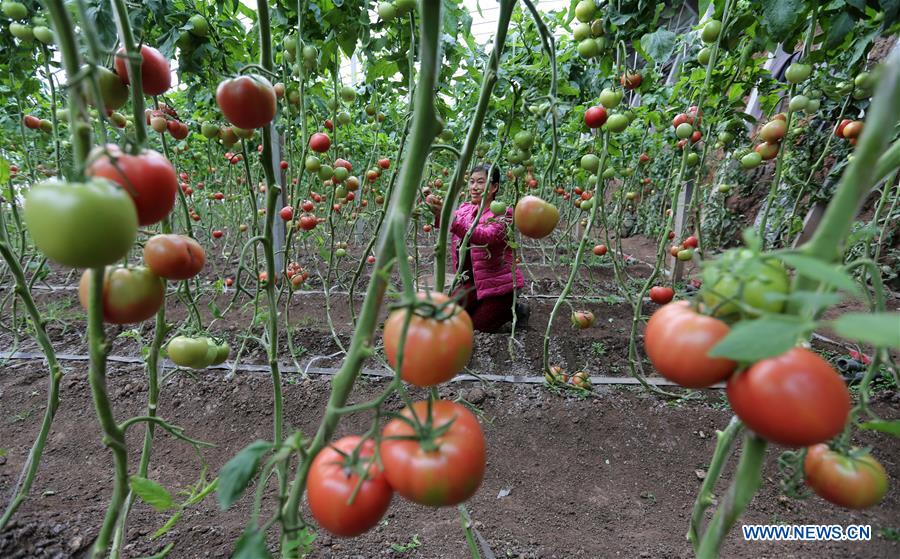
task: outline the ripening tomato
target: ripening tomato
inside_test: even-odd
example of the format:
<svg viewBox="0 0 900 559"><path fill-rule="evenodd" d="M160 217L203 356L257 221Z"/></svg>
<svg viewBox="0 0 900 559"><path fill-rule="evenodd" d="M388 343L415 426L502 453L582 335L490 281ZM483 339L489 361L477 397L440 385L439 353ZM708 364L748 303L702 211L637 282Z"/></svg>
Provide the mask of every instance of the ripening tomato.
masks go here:
<svg viewBox="0 0 900 559"><path fill-rule="evenodd" d="M309 140L309 147L314 151L320 153L326 152L330 148L331 142L329 136L323 133L314 133Z"/></svg>
<svg viewBox="0 0 900 559"><path fill-rule="evenodd" d="M773 143L764 142L759 144L755 147L755 151L759 156L763 160L769 160L773 159L778 156L779 148L779 144Z"/></svg>
<svg viewBox="0 0 900 559"><path fill-rule="evenodd" d="M382 158L377 161L377 165L382 169L388 169L390 166L390 160L386 158Z"/></svg>
<svg viewBox="0 0 900 559"><path fill-rule="evenodd" d="M175 170L171 162L161 154L152 150L144 150L136 155L125 153L116 144L108 144L105 148L101 146L95 148L89 158L89 163L85 171L88 176L104 177L121 185L131 196L136 208L140 225L149 225L159 222L167 216L174 206L179 186Z"/></svg>
<svg viewBox="0 0 900 559"><path fill-rule="evenodd" d="M572 325L579 329L586 329L593 325L595 318L594 314L590 311L583 310L585 311L573 311L571 317Z"/></svg>
<svg viewBox="0 0 900 559"><path fill-rule="evenodd" d="M844 126L842 132L843 137L847 139L857 139L862 132L864 123L861 121L851 121Z"/></svg>
<svg viewBox="0 0 900 559"><path fill-rule="evenodd" d="M873 506L882 500L888 489L888 479L884 468L870 453L854 449L848 456L832 450L825 444L818 444L808 448L804 464L804 471L807 484L820 496L830 502L849 509L863 509Z"/></svg>
<svg viewBox="0 0 900 559"><path fill-rule="evenodd" d="M759 137L764 141L773 144L780 142L784 137L787 131L787 125L785 121L779 120L772 120L762 127L759 133Z"/></svg>
<svg viewBox="0 0 900 559"><path fill-rule="evenodd" d="M160 234L149 239L145 245L143 255L145 264L159 277L175 280L185 280L196 276L203 268L205 264L205 252L197 241L187 236L171 234Z"/></svg>
<svg viewBox="0 0 900 559"><path fill-rule="evenodd" d="M23 118L23 122L26 128L31 129L40 129L40 119L32 115L25 115Z"/></svg>
<svg viewBox="0 0 900 559"><path fill-rule="evenodd" d="M307 214L305 214L299 219L298 224L299 228L308 231L315 229L318 223L317 217Z"/></svg>
<svg viewBox="0 0 900 559"><path fill-rule="evenodd" d="M514 217L516 227L522 234L532 238L539 239L547 236L553 231L559 220L559 212L555 206L536 196L529 195L521 198L515 206Z"/></svg>
<svg viewBox="0 0 900 559"><path fill-rule="evenodd" d="M697 238L694 236L689 236L683 241L682 245L686 248L691 248L695 249L698 248L699 243Z"/></svg>
<svg viewBox="0 0 900 559"><path fill-rule="evenodd" d="M621 76L620 82L623 87L627 90L632 90L637 88L641 85L642 81L642 77L640 73L634 72L627 72Z"/></svg>
<svg viewBox="0 0 900 559"><path fill-rule="evenodd" d="M402 380L421 387L433 386L449 380L465 367L471 357L473 342L473 325L469 314L456 304L447 304L437 317L414 314L410 320L404 348L401 374ZM408 309L397 309L390 314L384 325L384 348L389 365L397 368L398 350L405 320L408 313ZM446 295L439 293L419 293L418 300L428 301L435 306L442 306L450 300ZM425 307L421 312L427 313L429 309Z"/></svg>
<svg viewBox="0 0 900 559"><path fill-rule="evenodd" d="M845 127L853 121L850 119L843 119L839 124L835 130L835 136L843 138L844 136L844 131Z"/></svg>
<svg viewBox="0 0 900 559"><path fill-rule="evenodd" d="M731 375L736 367L736 362L726 359L709 357L708 352L729 333L730 329L724 322L695 312L685 300L660 307L651 317L644 332L646 353L654 366L664 377L687 388L701 388L710 386L726 379Z"/></svg>
<svg viewBox="0 0 900 559"><path fill-rule="evenodd" d="M143 92L147 95L162 95L171 87L171 73L168 60L156 49L144 44L141 48L141 84ZM127 55L124 48L120 48L115 57L115 68L120 79L126 84L130 83Z"/></svg>
<svg viewBox="0 0 900 559"><path fill-rule="evenodd" d="M476 417L464 405L444 400L436 400L431 405L431 433L420 433L407 421L415 417L423 424L427 423L428 401L419 401L399 412L408 420L397 418L390 421L382 431L380 454L386 478L395 491L412 502L430 506L452 506L463 502L475 494L482 482L486 466L486 446L483 433Z"/></svg>
<svg viewBox="0 0 900 559"><path fill-rule="evenodd" d="M605 108L601 106L593 106L586 110L583 117L585 125L589 128L598 128L606 122L607 118L607 112Z"/></svg>
<svg viewBox="0 0 900 559"><path fill-rule="evenodd" d="M226 119L236 126L245 129L251 130L268 125L275 118L277 97L269 80L259 75L245 75L232 79L225 79L219 85L216 92L216 102Z"/></svg>
<svg viewBox="0 0 900 559"><path fill-rule="evenodd" d="M671 287L655 286L649 290L649 296L653 302L659 305L665 305L673 300L675 292Z"/></svg>
<svg viewBox="0 0 900 559"><path fill-rule="evenodd" d="M141 322L153 316L163 304L165 295L165 283L147 267L139 266L132 267L108 266L105 271L103 290L103 313L105 322L115 324L127 324ZM79 299L83 309L88 310L91 285L92 269L85 269L82 275L79 286Z"/></svg>
<svg viewBox="0 0 900 559"><path fill-rule="evenodd" d="M593 249L593 254L597 255L598 256L603 256L607 253L607 249L606 245L602 244L594 246Z"/></svg>
<svg viewBox="0 0 900 559"><path fill-rule="evenodd" d="M393 496L393 490L375 461L375 442L371 439L363 440L357 436L346 436L320 451L312 461L307 481L307 493L310 509L318 524L329 532L340 537L355 537L373 528L380 520L388 509ZM355 451L356 461L352 460Z"/></svg>
<svg viewBox="0 0 900 559"><path fill-rule="evenodd" d="M795 347L780 356L764 359L728 380L727 395L734 412L746 426L767 440L789 447L809 446L829 440L841 432L848 418L851 403L849 393L842 378L827 362L810 350Z"/></svg>

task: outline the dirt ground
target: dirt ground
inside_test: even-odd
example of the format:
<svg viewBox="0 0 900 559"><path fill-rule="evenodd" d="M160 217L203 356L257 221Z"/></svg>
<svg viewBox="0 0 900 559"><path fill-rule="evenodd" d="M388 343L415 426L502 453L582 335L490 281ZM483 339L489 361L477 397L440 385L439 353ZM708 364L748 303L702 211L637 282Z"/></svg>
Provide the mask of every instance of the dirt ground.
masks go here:
<svg viewBox="0 0 900 559"><path fill-rule="evenodd" d="M694 556L685 536L691 509L715 443L715 430L726 427L730 414L722 391L705 391L700 399L672 404L629 386L599 385L590 397L552 393L540 384L456 382L441 388L442 397L465 399L480 410L488 447L487 476L467 508L495 558L686 558ZM102 444L83 362L65 361L60 405L32 494L0 537L0 558L84 558L94 539L109 498L112 470L110 453ZM761 490L726 542L722 558L884 558L900 556L900 496L894 487L880 505L862 512L840 510L817 497L796 501L780 495L777 459L782 449L771 447ZM149 476L174 493L196 482L205 463L210 480L224 463L254 439L271 439L272 387L267 374L240 372L230 379L226 370L210 369L193 378L178 374L163 387L159 416L184 428L187 435L217 445L203 451L202 461L186 445L162 433L155 440ZM598 322L589 330L574 330L569 323L569 307L564 304L554 323L550 345L551 362L571 371L582 369L599 376L628 376L627 348L632 308L614 294L612 268L599 265L583 270L576 285L574 307L593 310ZM349 541L319 534L312 544L311 557L369 558L373 557L462 558L469 556L457 509L428 509L397 499L377 529ZM188 509L173 530L155 540L151 536L169 517L140 502L130 515L124 558L147 557L174 543L171 558L228 557L250 514L251 498L247 495L226 512L220 512L214 496ZM5 506L38 429L46 399L47 373L40 360L8 360L0 368L0 449L0 505ZM510 354L508 334L477 334L471 372L539 376L544 330L560 286L558 275L569 269L542 265L539 254L528 254L530 284L525 291L532 309L531 327L517 335ZM752 523L872 525L870 542L743 542L738 526ZM300 363L338 351L324 316L323 294L300 294L291 305L292 340ZM286 432L314 433L328 396L330 377L285 376L284 385ZM59 353L85 353L83 321L73 291L39 292L38 305L55 313L47 329ZM141 364L110 364L108 386L118 419L143 414L147 393ZM209 327L237 347L253 316L253 308L237 305L216 321L205 299L200 308ZM894 481L900 474L900 443L886 435L868 434L856 444L871 445ZM336 337L346 342L351 332L348 296L334 293L329 300ZM138 343L122 328L109 328L114 355L138 356ZM895 418L900 401L897 391L876 391L875 409L884 417ZM655 247L642 238L627 239L622 248L638 260L652 261ZM384 379L364 377L353 395L357 403L376 396L384 386ZM37 351L31 339L1 332L2 350ZM351 416L342 421L338 434L360 433L369 426L370 416ZM129 431L130 466L135 469L144 428ZM242 363L263 364L264 352L251 344L242 357ZM173 300L168 319L176 323L186 316L184 306ZM648 270L635 260L628 270L639 282ZM224 277L228 262L215 261L209 277ZM731 460L716 494L721 495L735 463ZM281 335L282 362L289 362L286 334ZM276 506L269 490L263 510L270 515ZM223 309L231 298L229 292L216 298L215 306ZM147 341L152 322L136 330ZM65 277L56 271L49 282L57 286ZM336 366L340 361L323 359L316 366ZM647 303L645 315L656 307Z"/></svg>

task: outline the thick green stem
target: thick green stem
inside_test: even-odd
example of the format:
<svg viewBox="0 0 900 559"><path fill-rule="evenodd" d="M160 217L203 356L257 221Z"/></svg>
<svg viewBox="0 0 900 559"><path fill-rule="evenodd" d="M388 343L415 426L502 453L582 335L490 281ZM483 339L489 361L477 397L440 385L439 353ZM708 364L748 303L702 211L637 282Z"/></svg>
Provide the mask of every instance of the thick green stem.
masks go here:
<svg viewBox="0 0 900 559"><path fill-rule="evenodd" d="M717 442L711 461L693 509L688 533L688 537L696 551L700 543L700 529L706 509L713 503L715 486L721 474L721 470L730 454L735 439L742 427L741 422L734 415L725 430L716 432Z"/></svg>
<svg viewBox="0 0 900 559"><path fill-rule="evenodd" d="M697 551L697 559L716 559L719 555L719 550L731 528L755 495L762 481L762 470L767 442L749 431L745 436L743 450L736 470L734 479L703 535Z"/></svg>

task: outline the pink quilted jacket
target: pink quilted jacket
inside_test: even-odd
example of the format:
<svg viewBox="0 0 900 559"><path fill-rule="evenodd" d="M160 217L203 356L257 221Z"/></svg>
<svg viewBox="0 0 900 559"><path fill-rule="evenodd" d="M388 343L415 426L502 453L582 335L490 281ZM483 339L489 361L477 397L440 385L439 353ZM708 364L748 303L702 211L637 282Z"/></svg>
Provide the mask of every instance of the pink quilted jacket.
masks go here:
<svg viewBox="0 0 900 559"><path fill-rule="evenodd" d="M505 295L513 290L512 272L513 253L507 242L507 228L512 219L512 209L508 207L505 219L489 221L496 216L486 208L478 225L474 229L469 239L469 252L471 256L477 299ZM467 202L462 204L455 213L451 226L454 270L459 268L459 245L477 215L478 206ZM524 286L524 279L521 271L516 268L515 287L520 288Z"/></svg>

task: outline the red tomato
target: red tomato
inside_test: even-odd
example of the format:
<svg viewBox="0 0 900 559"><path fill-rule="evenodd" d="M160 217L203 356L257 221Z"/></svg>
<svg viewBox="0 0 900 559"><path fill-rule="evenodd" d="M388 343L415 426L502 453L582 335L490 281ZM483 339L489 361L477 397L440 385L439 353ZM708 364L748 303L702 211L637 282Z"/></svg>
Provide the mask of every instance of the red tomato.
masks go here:
<svg viewBox="0 0 900 559"><path fill-rule="evenodd" d="M671 287L655 286L650 289L649 294L650 297L653 302L660 305L665 305L673 300L675 292Z"/></svg>
<svg viewBox="0 0 900 559"><path fill-rule="evenodd" d="M105 322L115 324L127 324L141 322L155 315L164 302L165 292L165 283L147 267L139 266L127 268L120 266L106 266L103 290L103 314ZM84 269L79 286L79 299L83 309L88 310L92 270Z"/></svg>
<svg viewBox="0 0 900 559"><path fill-rule="evenodd" d="M212 231L212 237L216 239L222 238L224 236L224 232L221 230L216 230Z"/></svg>
<svg viewBox="0 0 900 559"><path fill-rule="evenodd" d="M597 255L598 256L603 256L607 253L607 249L606 245L602 244L598 245L596 245L593 249L593 254Z"/></svg>
<svg viewBox="0 0 900 559"><path fill-rule="evenodd" d="M378 166L382 169L388 169L390 166L390 160L386 158L382 158L377 161Z"/></svg>
<svg viewBox="0 0 900 559"><path fill-rule="evenodd" d="M326 119L324 122L324 124L325 128L331 131L334 128L333 123L330 119Z"/></svg>
<svg viewBox="0 0 900 559"><path fill-rule="evenodd" d="M465 367L471 357L473 342L473 327L471 319L467 312L455 304L450 304L441 311L441 315L451 315L446 318L426 316L414 314L409 323L403 355L401 374L402 379L414 385L422 387L433 386L449 380ZM398 309L391 312L384 326L384 348L388 362L393 368L397 368L398 349L405 319L408 313L407 309ZM450 301L446 295L439 293L419 293L418 298L423 301L429 301L436 306L440 306Z"/></svg>
<svg viewBox="0 0 900 559"><path fill-rule="evenodd" d="M214 198L219 201L224 200L225 197L223 193L219 192L215 192L217 193L214 193Z"/></svg>
<svg viewBox="0 0 900 559"><path fill-rule="evenodd" d="M23 122L26 128L32 129L36 129L40 128L40 119L32 115L27 115L23 117Z"/></svg>
<svg viewBox="0 0 900 559"><path fill-rule="evenodd" d="M310 149L316 152L321 153L327 151L330 147L331 143L330 139L328 135L323 133L315 133L310 137L309 144Z"/></svg>
<svg viewBox="0 0 900 559"><path fill-rule="evenodd" d="M691 248L695 249L698 248L698 239L694 236L690 236L684 240L682 244L685 248Z"/></svg>
<svg viewBox="0 0 900 559"><path fill-rule="evenodd" d="M403 497L416 503L431 506L449 506L461 503L471 497L479 488L484 476L486 464L486 446L483 433L476 417L463 405L443 399L432 402L432 431L422 440L409 440L417 434L413 426L402 419L393 419L384 427L380 448L380 455L388 482ZM428 403L420 400L402 411L401 415L407 419L418 418L420 423L426 423ZM449 425L449 429L441 435L435 437L433 431Z"/></svg>
<svg viewBox="0 0 900 559"><path fill-rule="evenodd" d="M276 110L276 94L270 82L265 77L257 75L246 75L231 79L225 79L219 85L216 92L216 102L226 119L236 126L248 130L262 127L271 123L275 116Z"/></svg>
<svg viewBox="0 0 900 559"><path fill-rule="evenodd" d="M348 172L352 172L352 164L348 161L342 158L339 158L334 161L333 167L336 168L341 167L345 168Z"/></svg>
<svg viewBox="0 0 900 559"><path fill-rule="evenodd" d="M367 263L372 264L374 264L376 261L376 257L373 255L369 255L367 258Z"/></svg>
<svg viewBox="0 0 900 559"><path fill-rule="evenodd" d="M224 279L224 285L228 287L232 286L234 282L234 280L232 277L228 277Z"/></svg>
<svg viewBox="0 0 900 559"><path fill-rule="evenodd" d="M757 362L747 370L731 378L727 387L728 398L735 413L747 426L759 435L773 442L790 447L810 446L830 439L842 432L850 410L850 396L842 378L820 357L807 349L793 348L782 355Z"/></svg>
<svg viewBox="0 0 900 559"><path fill-rule="evenodd" d="M139 225L149 225L159 222L167 216L174 206L179 185L175 170L170 161L156 151L144 150L138 155L125 154L117 145L108 144L105 148L98 146L91 155L85 173L89 176L105 177L123 186L133 199L137 210Z"/></svg>
<svg viewBox="0 0 900 559"><path fill-rule="evenodd" d="M650 160L649 154L643 153L639 156L639 163L644 164L648 163Z"/></svg>
<svg viewBox="0 0 900 559"><path fill-rule="evenodd" d="M692 144L699 142L701 140L702 136L701 132L699 130L695 130L692 134L690 138Z"/></svg>
<svg viewBox="0 0 900 559"><path fill-rule="evenodd" d="M300 217L298 222L298 226L305 231L309 231L315 228L318 223L317 217L307 214Z"/></svg>
<svg viewBox="0 0 900 559"><path fill-rule="evenodd" d="M666 378L687 388L701 388L710 386L729 377L736 367L736 362L726 359L708 357L707 352L731 331L727 324L717 319L696 313L685 300L660 307L649 320L644 334L646 352L654 367Z"/></svg>
<svg viewBox="0 0 900 559"><path fill-rule="evenodd" d="M205 252L197 241L187 236L171 234L161 234L150 238L145 245L143 253L144 263L159 277L175 280L185 280L196 276L203 268L205 264Z"/></svg>
<svg viewBox="0 0 900 559"><path fill-rule="evenodd" d="M340 439L317 454L311 463L307 483L307 494L311 513L320 526L339 537L354 537L364 533L377 525L389 507L394 492L374 460L375 444L371 439L363 441L359 436L348 436ZM356 463L349 459L360 445Z"/></svg>
<svg viewBox="0 0 900 559"><path fill-rule="evenodd" d="M553 231L559 220L559 212L556 207L538 197L529 195L521 198L515 206L514 215L516 228L524 235L537 239L545 237Z"/></svg>
<svg viewBox="0 0 900 559"><path fill-rule="evenodd" d="M844 138L851 139L856 139L862 133L863 127L863 121L851 121L844 126L842 133Z"/></svg>
<svg viewBox="0 0 900 559"><path fill-rule="evenodd" d="M171 73L168 60L156 49L144 44L141 48L141 83L143 91L146 95L162 95L171 87ZM120 48L115 57L115 67L121 81L126 84L130 83L128 68L127 55L124 48Z"/></svg>
<svg viewBox="0 0 900 559"><path fill-rule="evenodd" d="M603 125L607 119L607 112L605 108L601 106L594 106L586 110L584 114L584 123L589 128L597 128Z"/></svg>
<svg viewBox="0 0 900 559"><path fill-rule="evenodd" d="M845 508L860 509L871 507L882 500L888 489L887 475L882 465L867 452L852 451L849 456L830 450L826 444L818 444L808 448L804 464L804 470L807 484L820 496L830 502Z"/></svg>
<svg viewBox="0 0 900 559"><path fill-rule="evenodd" d="M293 208L290 206L285 206L280 210L279 214L281 218L285 221L290 221L293 217Z"/></svg>

